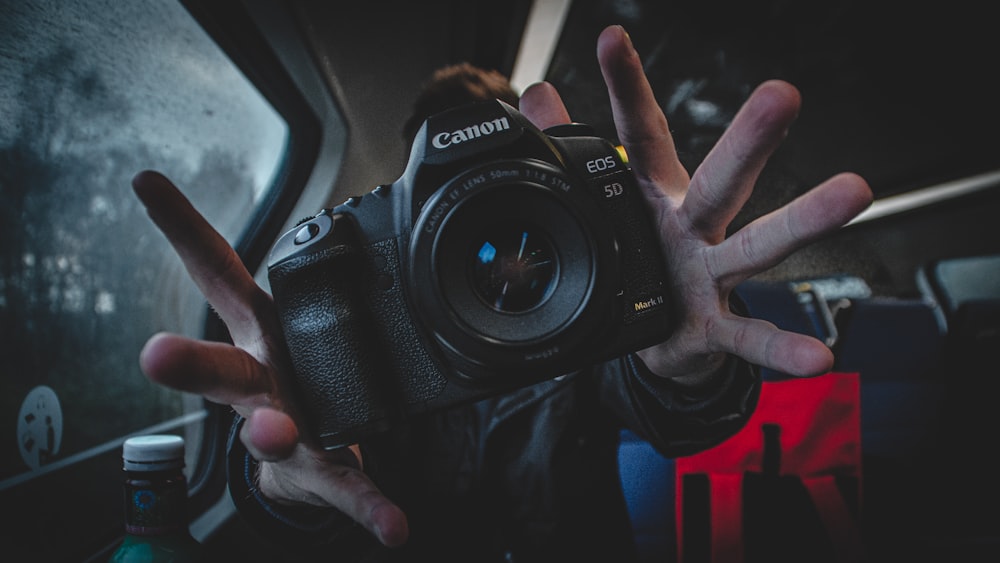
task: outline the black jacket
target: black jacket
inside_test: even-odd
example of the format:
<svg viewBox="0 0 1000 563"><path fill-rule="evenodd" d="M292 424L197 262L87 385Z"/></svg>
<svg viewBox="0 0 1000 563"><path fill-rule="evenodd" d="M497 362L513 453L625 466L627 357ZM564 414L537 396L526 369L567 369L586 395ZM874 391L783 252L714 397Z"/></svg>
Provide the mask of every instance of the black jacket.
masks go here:
<svg viewBox="0 0 1000 563"><path fill-rule="evenodd" d="M716 444L740 429L754 408L761 388L758 370L732 358L725 383L696 393L684 392L650 373L636 356L630 355L588 369L444 412L414 417L406 427L396 428L375 443L363 444L366 469L382 490L408 514L411 538L403 549L380 548L369 534L334 509L294 508L270 504L254 487L256 464L238 440L238 420L230 439L230 490L240 512L255 529L290 549L290 559L348 560L373 561L634 561L637 557L619 479L617 449L621 429L629 428L669 457L688 455Z"/></svg>

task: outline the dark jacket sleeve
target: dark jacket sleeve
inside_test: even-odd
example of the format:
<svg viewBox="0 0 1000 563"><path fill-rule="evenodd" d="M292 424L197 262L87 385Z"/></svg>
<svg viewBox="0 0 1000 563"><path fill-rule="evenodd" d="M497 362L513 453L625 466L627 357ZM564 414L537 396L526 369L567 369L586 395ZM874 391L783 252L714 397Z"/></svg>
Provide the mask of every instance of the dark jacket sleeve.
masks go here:
<svg viewBox="0 0 1000 563"><path fill-rule="evenodd" d="M714 446L734 434L745 425L756 406L761 388L760 368L731 355L722 368L725 373L710 386L695 389L678 385L653 374L635 353L596 366L603 401L623 422L625 426L650 443L667 457L686 456ZM738 314L745 314L745 308L735 295L730 304L732 310Z"/></svg>
<svg viewBox="0 0 1000 563"><path fill-rule="evenodd" d="M759 371L755 366L731 356L723 368L726 373L715 387L694 390L676 385L653 374L634 353L601 366L605 402L616 412L626 426L651 444L667 457L686 456L714 446L734 434L745 425L756 405L761 389Z"/></svg>

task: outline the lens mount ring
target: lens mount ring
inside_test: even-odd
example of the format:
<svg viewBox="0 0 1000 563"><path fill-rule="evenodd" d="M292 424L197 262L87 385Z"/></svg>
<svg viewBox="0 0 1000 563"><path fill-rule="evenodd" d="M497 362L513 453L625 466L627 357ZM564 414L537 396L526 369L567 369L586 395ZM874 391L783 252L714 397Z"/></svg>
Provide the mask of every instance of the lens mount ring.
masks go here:
<svg viewBox="0 0 1000 563"><path fill-rule="evenodd" d="M460 356L463 362L492 368L524 366L526 362L551 363L574 351L575 346L609 317L619 275L615 234L585 184L571 179L562 169L540 160L499 160L470 169L448 181L428 199L415 222L410 241L406 281L420 320L451 356Z"/></svg>

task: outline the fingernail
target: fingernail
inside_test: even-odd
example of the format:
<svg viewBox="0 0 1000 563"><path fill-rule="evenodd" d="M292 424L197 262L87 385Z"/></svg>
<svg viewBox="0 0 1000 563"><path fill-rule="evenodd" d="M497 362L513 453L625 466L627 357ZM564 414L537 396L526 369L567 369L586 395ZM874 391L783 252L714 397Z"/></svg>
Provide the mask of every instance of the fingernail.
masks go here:
<svg viewBox="0 0 1000 563"><path fill-rule="evenodd" d="M634 50L634 46L630 35L626 29L623 26L619 25L618 26L622 33L624 37L626 43L628 47Z"/></svg>

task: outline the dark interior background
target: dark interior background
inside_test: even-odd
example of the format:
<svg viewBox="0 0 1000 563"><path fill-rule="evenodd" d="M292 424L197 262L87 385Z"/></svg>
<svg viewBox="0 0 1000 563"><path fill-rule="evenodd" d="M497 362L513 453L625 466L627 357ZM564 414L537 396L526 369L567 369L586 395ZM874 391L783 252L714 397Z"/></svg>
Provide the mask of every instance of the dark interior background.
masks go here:
<svg viewBox="0 0 1000 563"><path fill-rule="evenodd" d="M734 227L781 205L834 174L849 170L865 176L879 199L1000 168L1000 145L995 134L1000 123L1000 83L995 77L1000 46L985 9L969 3L891 5L887 3L846 0L819 3L776 0L745 2L724 1L681 2L581 0L574 2L548 77L563 93L572 115L593 124L604 137L615 134L594 52L594 38L607 23L620 23L628 29L671 126L684 163L693 171L754 87L766 79L781 78L798 86L804 99L800 117L765 171L753 195ZM801 279L841 272L863 277L878 295L917 297L916 271L940 258L993 253L1000 250L1000 239L991 227L1000 199L995 189L939 208L845 229L841 234L797 253L762 279Z"/></svg>
<svg viewBox="0 0 1000 563"><path fill-rule="evenodd" d="M616 137L595 55L595 38L607 24L624 24L645 63L648 76L669 119L685 164L693 171L757 83L773 78L785 79L800 88L804 102L800 117L767 169L735 227L786 202L839 171L854 171L867 178L879 199L1000 168L1000 145L995 134L1000 124L1000 83L993 78L1000 51L987 9L969 2L899 6L858 0L806 3L783 0L736 1L578 0L571 4L547 77L560 90L574 119L592 124L603 137ZM351 124L351 145L332 204L397 178L405 162L406 148L397 130L408 115L417 89L435 68L462 60L510 74L531 2L520 0L499 5L481 0L422 3L382 0L348 7L328 3L294 2L291 9ZM879 295L916 297L915 273L925 264L945 257L1000 252L1000 240L991 229L999 198L994 188L930 213L919 211L871 225L859 225L795 254L762 279L800 279L840 272L863 277Z"/></svg>

